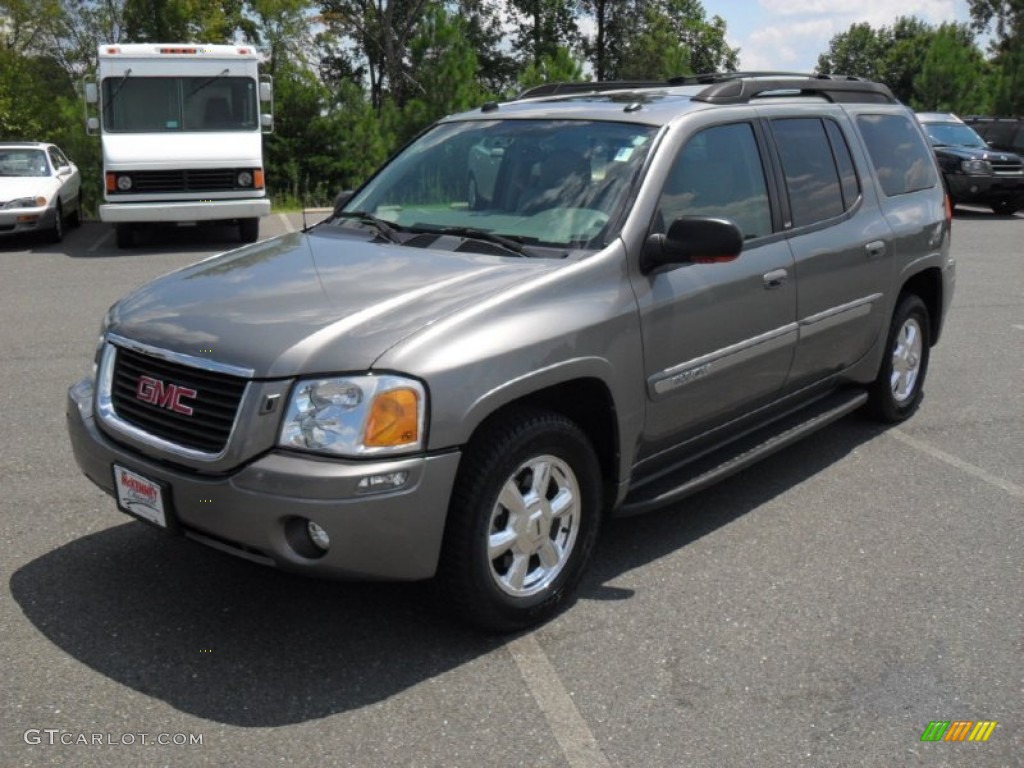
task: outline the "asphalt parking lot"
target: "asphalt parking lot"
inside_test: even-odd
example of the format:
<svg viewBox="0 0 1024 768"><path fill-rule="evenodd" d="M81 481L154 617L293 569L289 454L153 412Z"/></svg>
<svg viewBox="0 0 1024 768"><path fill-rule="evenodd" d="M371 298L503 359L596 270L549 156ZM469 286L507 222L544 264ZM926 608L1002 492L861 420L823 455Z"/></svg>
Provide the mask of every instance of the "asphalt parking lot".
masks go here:
<svg viewBox="0 0 1024 768"><path fill-rule="evenodd" d="M110 228L88 221L57 246L25 238L0 240L0 516L0 557L5 595L0 608L0 660L4 670L0 711L0 766L383 766L572 768L710 766L1024 766L1024 215L997 216L979 210L957 212L953 246L958 262L958 288L944 337L932 356L924 404L913 420L891 430L851 417L673 509L608 524L576 605L535 632L513 637L480 636L435 614L427 585L325 583L278 573L163 534L124 516L75 467L64 429L64 391L89 369L101 317L111 302L147 279L234 246L234 231L179 229L130 251L117 251ZM930 721L997 721L986 742L921 741ZM302 227L299 214L276 214L263 221L264 238Z"/></svg>

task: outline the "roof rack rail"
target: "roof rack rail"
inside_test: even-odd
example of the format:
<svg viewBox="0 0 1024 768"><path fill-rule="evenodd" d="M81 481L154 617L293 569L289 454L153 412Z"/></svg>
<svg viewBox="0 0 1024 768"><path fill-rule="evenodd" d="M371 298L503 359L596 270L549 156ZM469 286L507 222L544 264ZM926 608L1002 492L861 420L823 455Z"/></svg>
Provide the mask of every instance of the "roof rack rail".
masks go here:
<svg viewBox="0 0 1024 768"><path fill-rule="evenodd" d="M517 99L563 94L585 93L646 88L667 87L670 83L663 81L579 81L575 82L560 82L546 83L526 89L517 95Z"/></svg>
<svg viewBox="0 0 1024 768"><path fill-rule="evenodd" d="M794 76L771 76L764 78L752 78L726 79L713 83L692 98L696 101L718 104L738 104L747 103L757 97L775 92L779 95L790 95L794 91L801 95L816 95L837 103L899 103L890 89L883 84L844 75L798 75Z"/></svg>
<svg viewBox="0 0 1024 768"><path fill-rule="evenodd" d="M775 71L738 71L734 72L711 72L677 76L669 79L668 82L673 85L712 84L718 82L743 78L764 77L814 77L815 75L805 72Z"/></svg>

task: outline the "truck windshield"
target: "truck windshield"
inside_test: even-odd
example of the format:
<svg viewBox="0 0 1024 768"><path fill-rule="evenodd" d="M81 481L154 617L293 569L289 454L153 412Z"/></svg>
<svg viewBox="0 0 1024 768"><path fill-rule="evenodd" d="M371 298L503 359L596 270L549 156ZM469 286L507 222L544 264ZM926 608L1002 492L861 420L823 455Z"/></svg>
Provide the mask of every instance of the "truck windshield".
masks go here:
<svg viewBox="0 0 1024 768"><path fill-rule="evenodd" d="M103 79L103 126L107 132L202 132L253 131L259 128L256 82L253 78L207 75L193 77L111 77Z"/></svg>
<svg viewBox="0 0 1024 768"><path fill-rule="evenodd" d="M456 232L464 230L528 244L582 248L598 248L613 234L609 228L615 225L651 146L657 129L641 124L577 120L540 120L510 119L442 123L418 139L397 156L344 207L347 214L366 213L400 230Z"/></svg>

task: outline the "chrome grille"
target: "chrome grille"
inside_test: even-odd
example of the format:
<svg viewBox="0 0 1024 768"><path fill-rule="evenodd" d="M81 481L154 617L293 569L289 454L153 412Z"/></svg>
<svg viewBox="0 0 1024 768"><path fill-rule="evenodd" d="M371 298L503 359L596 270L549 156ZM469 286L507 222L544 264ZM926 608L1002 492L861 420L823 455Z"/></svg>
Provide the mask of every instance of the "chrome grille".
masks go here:
<svg viewBox="0 0 1024 768"><path fill-rule="evenodd" d="M238 377L193 367L118 347L116 353L112 380L111 399L114 410L119 418L147 433L181 446L213 454L221 452L227 444L247 381ZM149 376L167 386L172 385L197 391L186 401L192 411L191 415L177 412L159 404L146 402L138 398L139 382L141 376Z"/></svg>

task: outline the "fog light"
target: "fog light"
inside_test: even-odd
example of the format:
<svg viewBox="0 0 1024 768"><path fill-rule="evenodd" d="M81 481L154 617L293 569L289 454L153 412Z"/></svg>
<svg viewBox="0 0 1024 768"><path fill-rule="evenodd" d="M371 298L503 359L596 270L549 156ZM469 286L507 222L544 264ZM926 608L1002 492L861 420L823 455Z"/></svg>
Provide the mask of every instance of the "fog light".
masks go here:
<svg viewBox="0 0 1024 768"><path fill-rule="evenodd" d="M327 532L318 524L310 520L307 523L307 532L313 544L321 550L326 552L330 545L330 538Z"/></svg>
<svg viewBox="0 0 1024 768"><path fill-rule="evenodd" d="M409 476L409 471L396 471L388 473L377 475L366 476L360 479L357 485L357 491L361 493L369 493L384 492L398 489L405 485Z"/></svg>

